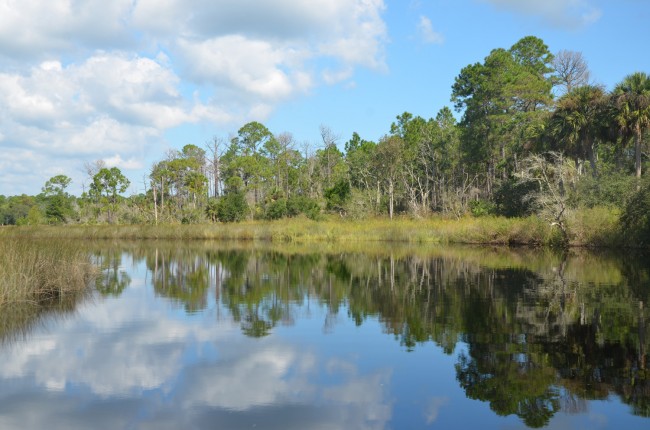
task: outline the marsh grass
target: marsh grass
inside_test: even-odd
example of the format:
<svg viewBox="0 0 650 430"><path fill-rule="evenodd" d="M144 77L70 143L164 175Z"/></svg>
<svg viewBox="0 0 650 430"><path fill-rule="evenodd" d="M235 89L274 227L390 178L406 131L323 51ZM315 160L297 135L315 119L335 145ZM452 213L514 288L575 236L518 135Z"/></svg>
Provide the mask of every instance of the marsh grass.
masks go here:
<svg viewBox="0 0 650 430"><path fill-rule="evenodd" d="M80 248L78 244L57 240L40 240L31 238L7 237L0 237L0 307L19 303L40 304L50 304L54 301L61 301L70 296L77 296L87 290L89 285L96 275L97 270L92 264L88 253Z"/></svg>
<svg viewBox="0 0 650 430"><path fill-rule="evenodd" d="M183 225L179 224L155 225L33 226L5 228L0 229L0 238L5 237L50 239L119 240L141 239L178 240L262 241L303 243L316 242L381 242L427 244L529 245L534 246L552 245L557 243L560 232L538 217L532 216L524 218L485 217L466 217L455 219L432 217L423 219L399 218L392 221L383 217L360 220L348 220L332 217L317 221L302 217L272 221L247 221L239 223ZM573 223L577 231L572 237L571 245L584 246L599 246L616 243L617 216L606 210L593 210L575 217Z"/></svg>

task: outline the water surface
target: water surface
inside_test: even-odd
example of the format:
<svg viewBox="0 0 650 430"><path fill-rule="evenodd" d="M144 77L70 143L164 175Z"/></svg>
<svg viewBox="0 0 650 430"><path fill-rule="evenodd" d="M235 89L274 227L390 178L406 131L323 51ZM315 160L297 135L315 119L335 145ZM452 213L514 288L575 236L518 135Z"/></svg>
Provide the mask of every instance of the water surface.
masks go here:
<svg viewBox="0 0 650 430"><path fill-rule="evenodd" d="M650 428L650 375L647 370L650 275L648 259L573 252L569 255L519 249L367 247L342 251L339 246L253 248L240 245L152 242L92 245L93 258L103 269L92 296L38 310L0 310L0 429L214 429L313 429L526 428L533 427L591 429Z"/></svg>

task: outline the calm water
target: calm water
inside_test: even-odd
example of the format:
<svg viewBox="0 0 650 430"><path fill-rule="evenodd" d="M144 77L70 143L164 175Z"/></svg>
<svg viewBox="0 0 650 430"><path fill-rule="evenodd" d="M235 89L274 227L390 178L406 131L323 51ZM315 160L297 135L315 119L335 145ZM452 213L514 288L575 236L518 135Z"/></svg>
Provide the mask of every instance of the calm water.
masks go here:
<svg viewBox="0 0 650 430"><path fill-rule="evenodd" d="M17 308L0 312L0 429L382 429L459 428L650 429L650 375L648 371L650 274L648 259L629 256L598 256L586 253L563 255L540 251L461 248L390 248L341 251L334 247L255 249L209 243L173 244L153 243L97 246L92 255L103 270L93 295L41 309Z"/></svg>

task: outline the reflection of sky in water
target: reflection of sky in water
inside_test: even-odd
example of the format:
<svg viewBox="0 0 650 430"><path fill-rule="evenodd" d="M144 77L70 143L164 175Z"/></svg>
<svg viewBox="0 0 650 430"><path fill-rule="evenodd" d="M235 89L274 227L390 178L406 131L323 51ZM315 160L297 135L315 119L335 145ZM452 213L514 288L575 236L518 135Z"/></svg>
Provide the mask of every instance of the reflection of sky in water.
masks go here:
<svg viewBox="0 0 650 430"><path fill-rule="evenodd" d="M294 325L274 327L271 335L260 339L243 337L240 326L209 296L207 310L189 315L177 304L156 296L148 284L143 266L126 263L133 281L120 298L97 299L80 307L74 316L58 319L26 338L0 347L0 428L5 429L179 429L199 428L332 429L473 428L479 427L524 428L517 417L497 417L485 403L468 400L455 379L454 365L457 352L449 356L430 343L407 353L392 336L384 333L378 321L371 319L356 327L346 315L346 309L341 309L332 328L322 329L327 311L312 301L309 311L296 310ZM601 401L584 415L557 414L549 428L605 428L613 426L600 411L625 406ZM638 418L628 417L632 425L648 423Z"/></svg>

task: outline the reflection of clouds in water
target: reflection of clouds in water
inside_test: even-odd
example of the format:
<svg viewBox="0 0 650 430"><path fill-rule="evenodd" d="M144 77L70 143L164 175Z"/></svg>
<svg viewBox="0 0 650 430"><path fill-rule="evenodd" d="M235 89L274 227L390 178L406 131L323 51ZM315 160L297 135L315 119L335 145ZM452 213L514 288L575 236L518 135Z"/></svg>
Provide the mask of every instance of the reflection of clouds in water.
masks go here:
<svg viewBox="0 0 650 430"><path fill-rule="evenodd" d="M182 366L182 358L189 340L196 342L214 340L227 334L227 330L215 327L210 328L167 318L163 312L154 310L148 315L143 314L142 306L129 306L129 302L107 301L103 307L81 309L78 320L67 320L58 327L55 333L41 333L16 345L9 351L0 352L3 365L0 369L0 376L7 378L18 377L32 378L35 384L52 389L62 389L68 384L87 386L94 394L104 396L134 394L148 389L159 388L172 379Z"/></svg>
<svg viewBox="0 0 650 430"><path fill-rule="evenodd" d="M283 342L278 338L251 339L242 337L238 325L231 322L214 323L208 319L169 319L165 302L155 302L154 307L144 306L134 300L107 300L100 306L79 309L78 318L64 321L54 331L37 333L31 338L0 351L0 378L0 428L42 429L89 428L250 428L254 425L264 428L342 428L382 429L391 418L391 405L387 402L384 388L389 382L390 372L359 375L355 364L338 359L330 360L322 370L315 355ZM320 374L336 381L323 387L317 383ZM39 387L37 392L29 388L34 384Z"/></svg>
<svg viewBox="0 0 650 430"><path fill-rule="evenodd" d="M316 361L309 354L299 355L295 350L277 345L269 345L261 348L248 342L229 344L230 353L215 363L205 363L189 368L183 378L182 391L182 400L185 407L198 406L207 406L224 408L236 411L244 411L256 406L264 406L279 402L300 400L300 395L314 389L305 381L305 372L293 368L304 369L300 362L312 362L312 368Z"/></svg>
<svg viewBox="0 0 650 430"><path fill-rule="evenodd" d="M432 397L428 402L426 408L424 412L427 424L431 424L437 420L439 413L441 408L449 404L449 397Z"/></svg>

